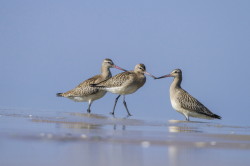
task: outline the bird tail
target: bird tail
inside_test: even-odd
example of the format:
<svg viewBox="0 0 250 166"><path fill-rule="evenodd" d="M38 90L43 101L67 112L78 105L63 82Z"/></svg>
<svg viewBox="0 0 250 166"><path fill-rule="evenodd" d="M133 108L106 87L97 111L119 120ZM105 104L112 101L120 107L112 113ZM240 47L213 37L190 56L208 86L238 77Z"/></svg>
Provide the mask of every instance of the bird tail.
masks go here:
<svg viewBox="0 0 250 166"><path fill-rule="evenodd" d="M218 114L214 114L210 117L217 119L221 119L221 116L217 115Z"/></svg>
<svg viewBox="0 0 250 166"><path fill-rule="evenodd" d="M63 93L57 93L56 96L59 97L63 97Z"/></svg>

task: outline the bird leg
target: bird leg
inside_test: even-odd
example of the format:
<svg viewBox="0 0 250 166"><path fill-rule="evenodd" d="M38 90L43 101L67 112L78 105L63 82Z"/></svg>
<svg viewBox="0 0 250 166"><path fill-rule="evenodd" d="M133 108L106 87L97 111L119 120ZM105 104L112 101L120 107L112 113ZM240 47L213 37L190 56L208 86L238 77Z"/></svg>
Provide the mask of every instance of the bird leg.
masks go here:
<svg viewBox="0 0 250 166"><path fill-rule="evenodd" d="M91 113L90 106L91 108L92 101L90 99L87 111L89 113Z"/></svg>
<svg viewBox="0 0 250 166"><path fill-rule="evenodd" d="M125 96L124 94L123 103L124 105L128 114L128 116L132 116L129 111L127 107L127 105L125 100Z"/></svg>
<svg viewBox="0 0 250 166"><path fill-rule="evenodd" d="M113 112L112 110L111 114L114 115L115 108L118 100L121 95L117 95L119 96L115 99L115 105L114 103Z"/></svg>
<svg viewBox="0 0 250 166"><path fill-rule="evenodd" d="M189 116L185 114L184 115L186 119L186 121L189 121Z"/></svg>

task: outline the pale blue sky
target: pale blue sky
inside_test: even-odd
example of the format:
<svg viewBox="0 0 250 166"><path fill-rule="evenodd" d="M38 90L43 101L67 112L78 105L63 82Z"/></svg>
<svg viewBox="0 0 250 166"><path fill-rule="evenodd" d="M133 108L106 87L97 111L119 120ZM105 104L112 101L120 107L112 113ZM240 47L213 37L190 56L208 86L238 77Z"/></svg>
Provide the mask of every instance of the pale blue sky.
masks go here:
<svg viewBox="0 0 250 166"><path fill-rule="evenodd" d="M75 103L67 99L54 97L56 93L70 90L84 80L100 72L101 61L105 58L111 58L117 65L127 69L133 69L136 64L144 63L150 73L159 76L166 74L177 68L181 68L183 72L183 82L182 87L188 91L214 112L222 116L223 120L218 122L229 124L237 124L250 125L249 118L250 86L250 0L209 0L205 1L193 0L189 1L147 0L129 0L123 1L111 0L107 1L99 0L77 0L73 1L57 0L52 1L48 0L37 1L31 0L0 0L0 7L0 93L0 108L22 108L45 109L78 112L86 112L87 103ZM148 77L147 84L134 94L127 96L127 103L133 118L157 120L184 119L184 117L172 109L169 98L169 88L172 78L155 81ZM103 98L97 101L92 106L92 112L107 115L112 109L116 95L108 94ZM117 114L122 117L127 113L120 101L117 106ZM113 75L121 71L112 69Z"/></svg>

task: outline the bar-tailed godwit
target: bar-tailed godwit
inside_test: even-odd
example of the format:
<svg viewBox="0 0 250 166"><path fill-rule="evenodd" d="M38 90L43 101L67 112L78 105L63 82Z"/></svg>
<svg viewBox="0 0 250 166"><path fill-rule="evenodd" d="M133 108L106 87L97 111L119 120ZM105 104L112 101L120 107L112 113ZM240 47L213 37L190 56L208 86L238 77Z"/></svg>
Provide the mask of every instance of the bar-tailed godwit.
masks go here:
<svg viewBox="0 0 250 166"><path fill-rule="evenodd" d="M193 117L207 119L221 119L221 117L220 116L213 113L206 107L200 102L189 94L188 92L181 88L182 76L182 71L179 69L175 69L170 74L159 77L157 79L168 77L174 77L174 79L170 87L170 98L172 106L176 111L184 115L187 121L189 121L189 117Z"/></svg>
<svg viewBox="0 0 250 166"><path fill-rule="evenodd" d="M120 96L123 95L123 103L129 116L131 116L131 115L127 107L127 105L125 99L125 95L131 94L135 92L145 84L146 80L145 74L152 76L150 77L157 78L150 74L151 73L146 72L146 68L144 64L137 64L134 69L133 71L128 71L118 74L111 78L102 82L96 84L92 84L91 86L110 92L115 94L119 94L117 98L115 99L115 103L113 109L114 110L110 113L114 115L116 104Z"/></svg>
<svg viewBox="0 0 250 166"><path fill-rule="evenodd" d="M99 75L94 76L88 79L81 83L75 88L71 90L64 93L57 93L57 96L60 97L65 97L73 100L77 102L87 102L89 103L87 111L89 113L91 112L90 108L93 101L102 98L106 93L107 92L99 89L100 88L91 87L90 84L95 84L103 81L108 79L112 77L112 75L110 69L111 68L116 68L120 70L127 71L115 65L111 59L104 59L102 63L101 72L101 74Z"/></svg>

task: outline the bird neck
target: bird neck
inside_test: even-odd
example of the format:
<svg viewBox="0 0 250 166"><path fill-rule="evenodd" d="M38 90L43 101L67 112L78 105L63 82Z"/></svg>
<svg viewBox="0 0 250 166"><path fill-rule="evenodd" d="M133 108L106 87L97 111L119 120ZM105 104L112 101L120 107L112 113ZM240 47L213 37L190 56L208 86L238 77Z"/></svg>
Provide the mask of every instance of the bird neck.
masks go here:
<svg viewBox="0 0 250 166"><path fill-rule="evenodd" d="M101 72L102 77L107 78L113 77L112 76L112 75L109 67L103 66L102 65Z"/></svg>
<svg viewBox="0 0 250 166"><path fill-rule="evenodd" d="M137 78L142 79L146 77L143 72L135 71L134 72L137 76Z"/></svg>
<svg viewBox="0 0 250 166"><path fill-rule="evenodd" d="M182 77L180 76L176 76L178 77L175 77L171 85L171 88L175 88L173 89L177 88L181 88Z"/></svg>
<svg viewBox="0 0 250 166"><path fill-rule="evenodd" d="M137 86L140 87L144 85L146 81L146 76L143 74L145 73L139 72L134 73L136 74L134 80L136 83L137 81Z"/></svg>

